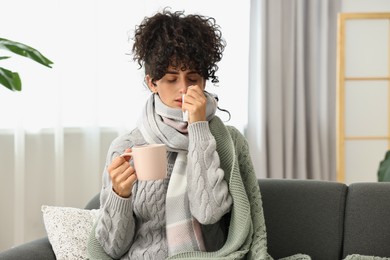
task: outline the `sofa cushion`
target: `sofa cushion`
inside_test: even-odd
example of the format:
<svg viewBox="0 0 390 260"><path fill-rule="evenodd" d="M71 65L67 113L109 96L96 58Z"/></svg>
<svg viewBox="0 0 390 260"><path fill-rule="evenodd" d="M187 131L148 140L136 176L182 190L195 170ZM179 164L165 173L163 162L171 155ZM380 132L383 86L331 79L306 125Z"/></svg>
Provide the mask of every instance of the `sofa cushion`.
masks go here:
<svg viewBox="0 0 390 260"><path fill-rule="evenodd" d="M348 193L345 220L344 247L344 257L350 254L355 254L368 255L382 257L390 257L390 246L385 246L390 244L390 225L388 224L390 219L390 183L384 182L382 183L356 183L349 185L349 189Z"/></svg>
<svg viewBox="0 0 390 260"><path fill-rule="evenodd" d="M341 260L342 248L343 224L347 186L344 184L334 182L307 180L290 180L260 179L259 183L262 196L264 214L267 232L268 252L275 259L277 259L299 253L310 255L312 259L321 260Z"/></svg>
<svg viewBox="0 0 390 260"><path fill-rule="evenodd" d="M94 223L98 217L99 210L95 209L90 210L68 207L61 207L42 205L43 218L49 241L58 260L73 259L88 259L87 250L87 242Z"/></svg>

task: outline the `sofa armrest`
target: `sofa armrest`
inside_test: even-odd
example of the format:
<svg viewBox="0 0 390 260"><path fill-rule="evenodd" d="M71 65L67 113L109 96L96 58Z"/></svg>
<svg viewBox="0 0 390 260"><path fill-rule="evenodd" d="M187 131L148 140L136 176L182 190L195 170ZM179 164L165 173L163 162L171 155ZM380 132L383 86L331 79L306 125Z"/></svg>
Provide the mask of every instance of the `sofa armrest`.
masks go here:
<svg viewBox="0 0 390 260"><path fill-rule="evenodd" d="M47 237L38 239L9 249L0 253L0 260L29 260L33 259L48 260L55 260L56 258Z"/></svg>

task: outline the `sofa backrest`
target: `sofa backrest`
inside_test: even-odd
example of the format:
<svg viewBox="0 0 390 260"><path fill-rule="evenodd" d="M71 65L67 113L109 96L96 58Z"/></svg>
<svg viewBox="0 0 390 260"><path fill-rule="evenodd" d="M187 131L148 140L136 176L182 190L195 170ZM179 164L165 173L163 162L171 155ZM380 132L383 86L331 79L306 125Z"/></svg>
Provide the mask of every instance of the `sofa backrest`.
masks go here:
<svg viewBox="0 0 390 260"><path fill-rule="evenodd" d="M268 253L275 259L277 259L299 253L310 255L312 259L321 260L337 260L341 259L342 251L343 229L344 222L345 204L347 192L347 186L341 183L309 180L292 180L260 179L259 184L262 197L264 214L267 232Z"/></svg>
<svg viewBox="0 0 390 260"><path fill-rule="evenodd" d="M99 209L100 205L100 193L97 194L89 201L85 207L85 209Z"/></svg>
<svg viewBox="0 0 390 260"><path fill-rule="evenodd" d="M384 182L382 183L356 183L349 185L346 208L345 220L344 243L343 257L352 254L358 254L371 256L386 257L390 256L390 182Z"/></svg>

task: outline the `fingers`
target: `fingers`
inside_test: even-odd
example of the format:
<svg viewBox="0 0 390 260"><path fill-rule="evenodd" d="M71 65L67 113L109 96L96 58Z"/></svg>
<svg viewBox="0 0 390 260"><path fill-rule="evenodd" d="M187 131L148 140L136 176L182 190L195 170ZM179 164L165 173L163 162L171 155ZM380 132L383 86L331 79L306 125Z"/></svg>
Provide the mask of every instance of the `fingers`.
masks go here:
<svg viewBox="0 0 390 260"><path fill-rule="evenodd" d="M118 178L114 186L114 180L113 183L113 187L115 192L120 196L126 198L130 197L133 187L134 183L137 179L137 177L134 170L130 171L128 170L119 176L121 177L119 178Z"/></svg>
<svg viewBox="0 0 390 260"><path fill-rule="evenodd" d="M203 90L197 85L192 85L194 86L189 86L185 95L185 103L190 104L204 103L205 100L206 102L206 97L204 94Z"/></svg>
<svg viewBox="0 0 390 260"><path fill-rule="evenodd" d="M120 183L120 182L124 182L127 179L132 175L135 174L135 169L127 162L124 163L124 164L119 167L115 170L114 170L112 175L112 179L115 179L115 182Z"/></svg>
<svg viewBox="0 0 390 260"><path fill-rule="evenodd" d="M182 107L183 111L187 110L189 114L189 123L191 123L199 121L205 121L206 119L206 109L207 99L203 91L199 86L195 85L196 86L192 86L188 87L187 92L185 96L184 102Z"/></svg>
<svg viewBox="0 0 390 260"><path fill-rule="evenodd" d="M131 189L132 191L132 187L135 182L138 179L136 174L135 173L135 172L129 176L123 183L124 186L127 187L131 187L130 191Z"/></svg>
<svg viewBox="0 0 390 260"><path fill-rule="evenodd" d="M111 165L109 165L108 170L108 172L110 172L115 169L119 167L125 163L123 162L128 162L130 160L131 156L131 148L127 148L122 155L117 157L112 161Z"/></svg>
<svg viewBox="0 0 390 260"><path fill-rule="evenodd" d="M121 156L121 157L125 158L126 161L129 161L131 157L132 148L131 150L131 148L127 148Z"/></svg>
<svg viewBox="0 0 390 260"><path fill-rule="evenodd" d="M125 158L128 156L119 156L114 159L110 166L108 167L108 171L111 178L112 184L114 190L119 196L124 197L130 197L133 184L137 179L134 168L130 164L127 160L131 158ZM128 149L124 152L129 152L130 149Z"/></svg>

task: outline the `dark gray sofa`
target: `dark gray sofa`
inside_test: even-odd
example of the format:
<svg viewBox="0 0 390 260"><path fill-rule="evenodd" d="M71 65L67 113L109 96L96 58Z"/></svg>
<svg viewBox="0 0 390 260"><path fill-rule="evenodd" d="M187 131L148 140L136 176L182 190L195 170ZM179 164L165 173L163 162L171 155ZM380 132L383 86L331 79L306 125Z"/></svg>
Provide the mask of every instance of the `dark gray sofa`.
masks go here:
<svg viewBox="0 0 390 260"><path fill-rule="evenodd" d="M291 180L261 179L259 181L267 230L268 251L274 259L292 255L298 253L308 254L315 260L339 260L350 254L372 255L384 257L390 257L390 227L388 223L390 219L390 183L357 183L349 185L334 182L307 180ZM55 259L47 238L42 238L8 250L0 253L0 260L7 260L12 259L25 260L37 259L42 260ZM98 196L95 196L86 207L87 209L97 208L99 204Z"/></svg>

